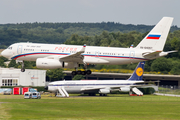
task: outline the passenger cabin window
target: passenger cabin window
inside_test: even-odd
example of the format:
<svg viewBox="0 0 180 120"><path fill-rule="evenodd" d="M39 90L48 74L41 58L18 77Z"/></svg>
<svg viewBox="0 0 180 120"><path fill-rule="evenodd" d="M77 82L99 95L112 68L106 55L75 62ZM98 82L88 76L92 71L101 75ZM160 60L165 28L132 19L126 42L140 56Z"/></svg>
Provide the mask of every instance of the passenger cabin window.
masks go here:
<svg viewBox="0 0 180 120"><path fill-rule="evenodd" d="M34 49L24 49L24 51L34 51Z"/></svg>
<svg viewBox="0 0 180 120"><path fill-rule="evenodd" d="M49 50L42 49L41 51L45 52L49 52Z"/></svg>

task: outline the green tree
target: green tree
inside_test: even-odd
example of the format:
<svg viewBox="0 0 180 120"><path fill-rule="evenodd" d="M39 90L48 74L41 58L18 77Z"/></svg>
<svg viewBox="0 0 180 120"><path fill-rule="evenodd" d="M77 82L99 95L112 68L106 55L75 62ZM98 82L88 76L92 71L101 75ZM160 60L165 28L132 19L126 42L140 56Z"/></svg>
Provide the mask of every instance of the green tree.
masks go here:
<svg viewBox="0 0 180 120"><path fill-rule="evenodd" d="M180 39L175 37L171 40L171 45L174 49L179 50L180 50Z"/></svg>
<svg viewBox="0 0 180 120"><path fill-rule="evenodd" d="M8 59L2 56L0 56L0 65L1 67L5 67L7 66L3 63L6 62Z"/></svg>
<svg viewBox="0 0 180 120"><path fill-rule="evenodd" d="M169 72L170 72L170 71L172 67L172 61L167 59L168 58L162 57L161 58L155 59L151 65L151 71L160 72L162 72L166 74Z"/></svg>
<svg viewBox="0 0 180 120"><path fill-rule="evenodd" d="M35 61L24 61L24 65L26 69L33 69L36 65Z"/></svg>
<svg viewBox="0 0 180 120"><path fill-rule="evenodd" d="M46 74L50 79L50 81L57 81L64 78L64 76L65 76L67 75L63 73L63 69L59 68L57 69L55 69L47 70Z"/></svg>
<svg viewBox="0 0 180 120"><path fill-rule="evenodd" d="M170 73L175 75L179 75L180 73L180 63L178 61L171 70Z"/></svg>
<svg viewBox="0 0 180 120"><path fill-rule="evenodd" d="M0 60L0 66L2 67L6 67L6 65L5 65L3 60L1 58Z"/></svg>
<svg viewBox="0 0 180 120"><path fill-rule="evenodd" d="M4 62L8 61L8 59L2 56L0 56L0 60L1 58Z"/></svg>
<svg viewBox="0 0 180 120"><path fill-rule="evenodd" d="M8 67L11 67L18 68L18 63L17 65L15 60L11 60L9 64L8 63Z"/></svg>
<svg viewBox="0 0 180 120"><path fill-rule="evenodd" d="M63 29L64 28L60 27L59 28L55 30L55 31L59 33L63 33Z"/></svg>

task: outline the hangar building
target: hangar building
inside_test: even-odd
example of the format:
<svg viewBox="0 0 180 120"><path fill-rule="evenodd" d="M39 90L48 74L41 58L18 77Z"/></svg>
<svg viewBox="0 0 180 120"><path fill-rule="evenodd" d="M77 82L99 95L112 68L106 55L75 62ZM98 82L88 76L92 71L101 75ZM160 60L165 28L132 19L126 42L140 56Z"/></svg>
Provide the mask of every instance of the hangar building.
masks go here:
<svg viewBox="0 0 180 120"><path fill-rule="evenodd" d="M20 69L10 68L0 68L0 86L45 86L46 78L46 70L27 69L26 68L25 72L21 72Z"/></svg>

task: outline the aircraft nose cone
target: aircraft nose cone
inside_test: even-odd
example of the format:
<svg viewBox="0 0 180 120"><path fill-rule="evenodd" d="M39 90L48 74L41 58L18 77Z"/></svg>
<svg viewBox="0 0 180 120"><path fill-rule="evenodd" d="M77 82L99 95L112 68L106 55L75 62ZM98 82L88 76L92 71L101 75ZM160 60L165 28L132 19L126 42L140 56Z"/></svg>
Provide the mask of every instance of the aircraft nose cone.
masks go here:
<svg viewBox="0 0 180 120"><path fill-rule="evenodd" d="M1 56L5 57L5 52L4 49L1 53Z"/></svg>
<svg viewBox="0 0 180 120"><path fill-rule="evenodd" d="M6 50L3 50L1 53L2 56L7 58L10 59L11 54Z"/></svg>

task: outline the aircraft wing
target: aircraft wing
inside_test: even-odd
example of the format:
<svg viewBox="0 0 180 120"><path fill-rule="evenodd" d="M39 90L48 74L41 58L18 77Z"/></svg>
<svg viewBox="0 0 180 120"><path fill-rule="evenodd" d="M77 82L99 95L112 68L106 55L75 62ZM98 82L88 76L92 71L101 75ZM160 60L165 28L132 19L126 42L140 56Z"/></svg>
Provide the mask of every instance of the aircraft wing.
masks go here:
<svg viewBox="0 0 180 120"><path fill-rule="evenodd" d="M84 56L82 55L81 54L85 52L86 45L84 45L81 50L73 54L65 56L60 58L60 61L71 62L79 62L83 63Z"/></svg>
<svg viewBox="0 0 180 120"><path fill-rule="evenodd" d="M106 86L102 87L87 87L81 88L81 91L96 90L103 89L108 88ZM116 87L118 86L114 87L108 87L109 90L110 89L119 89L121 87ZM130 87L129 85L128 87Z"/></svg>
<svg viewBox="0 0 180 120"><path fill-rule="evenodd" d="M142 85L126 85L128 86L116 87L110 87L111 90L115 89L116 90L117 89L130 87L135 87L140 86Z"/></svg>
<svg viewBox="0 0 180 120"><path fill-rule="evenodd" d="M103 89L107 87L85 87L80 89L82 90L80 91L85 91L96 90Z"/></svg>
<svg viewBox="0 0 180 120"><path fill-rule="evenodd" d="M113 90L114 89L115 90L126 87L132 87L143 86L141 85L126 85L128 86L124 86L120 87L121 86L117 87L119 86L113 87L109 87L107 88L106 86L102 87L87 87L81 88L81 91L85 91L96 90L105 89L109 89Z"/></svg>

